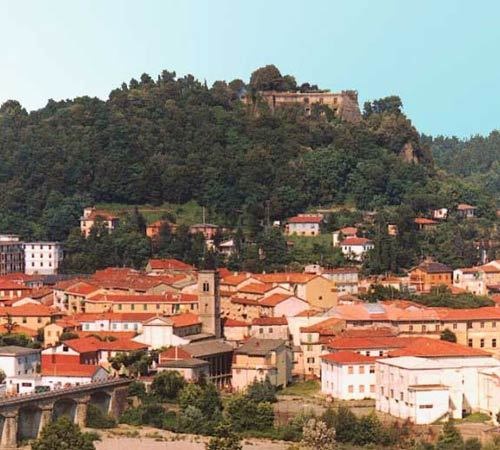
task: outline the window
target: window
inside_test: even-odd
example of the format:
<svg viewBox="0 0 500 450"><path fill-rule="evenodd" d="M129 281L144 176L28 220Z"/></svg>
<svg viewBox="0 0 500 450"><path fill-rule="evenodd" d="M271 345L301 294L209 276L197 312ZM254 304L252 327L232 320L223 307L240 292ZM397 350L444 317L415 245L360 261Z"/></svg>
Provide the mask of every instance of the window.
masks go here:
<svg viewBox="0 0 500 450"><path fill-rule="evenodd" d="M483 348L485 344L485 340L484 339L480 339L480 347Z"/></svg>
<svg viewBox="0 0 500 450"><path fill-rule="evenodd" d="M128 330L128 325L126 322L123 326L124 330Z"/></svg>
<svg viewBox="0 0 500 450"><path fill-rule="evenodd" d="M453 329L455 329L456 331L458 324L457 323L453 323Z"/></svg>
<svg viewBox="0 0 500 450"><path fill-rule="evenodd" d="M394 398L394 390L392 389L390 389L390 397L393 398Z"/></svg>
<svg viewBox="0 0 500 450"><path fill-rule="evenodd" d="M480 322L480 328L484 328L485 324L484 322Z"/></svg>
<svg viewBox="0 0 500 450"><path fill-rule="evenodd" d="M210 286L208 282L203 282L202 288L203 292L209 292L210 290Z"/></svg>
<svg viewBox="0 0 500 450"><path fill-rule="evenodd" d="M419 405L419 409L432 409L433 407L433 405L431 404L425 404L423 405Z"/></svg>
<svg viewBox="0 0 500 450"><path fill-rule="evenodd" d="M497 342L496 338L493 338L492 341L492 348L496 348L497 344Z"/></svg>
<svg viewBox="0 0 500 450"><path fill-rule="evenodd" d="M135 310L135 304L131 304L131 309L132 311Z"/></svg>
<svg viewBox="0 0 500 450"><path fill-rule="evenodd" d="M364 393L365 391L365 386L363 385L359 385L359 391L360 393Z"/></svg>
<svg viewBox="0 0 500 450"><path fill-rule="evenodd" d="M156 309L159 310L160 308L160 304L156 304Z"/></svg>
<svg viewBox="0 0 500 450"><path fill-rule="evenodd" d="M268 333L273 333L273 328L271 327L268 328Z"/></svg>
<svg viewBox="0 0 500 450"><path fill-rule="evenodd" d="M370 393L375 393L375 385L370 385Z"/></svg>
<svg viewBox="0 0 500 450"><path fill-rule="evenodd" d="M361 365L359 367L359 374L364 374L365 372L365 366Z"/></svg>
<svg viewBox="0 0 500 450"><path fill-rule="evenodd" d="M383 356L383 351L379 351L379 356Z"/></svg>
<svg viewBox="0 0 500 450"><path fill-rule="evenodd" d="M118 310L122 310L122 304L118 304Z"/></svg>
<svg viewBox="0 0 500 450"><path fill-rule="evenodd" d="M64 345L63 348L63 352L68 352L69 350L68 346Z"/></svg>
<svg viewBox="0 0 500 450"><path fill-rule="evenodd" d="M370 351L366 351L366 356L370 356Z"/></svg>
<svg viewBox="0 0 500 450"><path fill-rule="evenodd" d="M349 385L348 387L348 391L349 393L353 393L354 392L354 388L353 385Z"/></svg>
<svg viewBox="0 0 500 450"><path fill-rule="evenodd" d="M146 311L147 309L147 304L144 304L143 306L143 310Z"/></svg>
<svg viewBox="0 0 500 450"><path fill-rule="evenodd" d="M309 358L307 358L307 363L312 364L315 362L315 358L311 357Z"/></svg>
<svg viewBox="0 0 500 450"><path fill-rule="evenodd" d="M473 347L473 339L468 339L468 345L469 347Z"/></svg>
<svg viewBox="0 0 500 450"><path fill-rule="evenodd" d="M403 401L404 399L404 393L402 392L400 392L400 400Z"/></svg>
<svg viewBox="0 0 500 450"><path fill-rule="evenodd" d="M369 371L371 374L375 373L375 366L370 366Z"/></svg>
<svg viewBox="0 0 500 450"><path fill-rule="evenodd" d="M427 325L422 325L422 332L426 332L426 328L427 330L426 326Z"/></svg>
<svg viewBox="0 0 500 450"><path fill-rule="evenodd" d="M27 318L25 317L22 318L22 323L25 323L23 324L27 323Z"/></svg>
<svg viewBox="0 0 500 450"><path fill-rule="evenodd" d="M353 366L348 366L348 374L352 374L354 373Z"/></svg>
<svg viewBox="0 0 500 450"><path fill-rule="evenodd" d="M493 321L492 323L492 327L495 328L496 326L496 321Z"/></svg>
<svg viewBox="0 0 500 450"><path fill-rule="evenodd" d="M409 325L409 331L413 331L413 325Z"/></svg>
<svg viewBox="0 0 500 450"><path fill-rule="evenodd" d="M259 333L262 334L264 333L264 330L261 326L259 329Z"/></svg>
<svg viewBox="0 0 500 450"><path fill-rule="evenodd" d="M307 336L307 341L310 342L312 341L312 336L313 335L309 334Z"/></svg>
<svg viewBox="0 0 500 450"><path fill-rule="evenodd" d="M47 336L50 337L51 337L51 333L52 334L50 330L47 331Z"/></svg>
<svg viewBox="0 0 500 450"><path fill-rule="evenodd" d="M313 346L311 345L307 345L307 351L312 351L313 350Z"/></svg>

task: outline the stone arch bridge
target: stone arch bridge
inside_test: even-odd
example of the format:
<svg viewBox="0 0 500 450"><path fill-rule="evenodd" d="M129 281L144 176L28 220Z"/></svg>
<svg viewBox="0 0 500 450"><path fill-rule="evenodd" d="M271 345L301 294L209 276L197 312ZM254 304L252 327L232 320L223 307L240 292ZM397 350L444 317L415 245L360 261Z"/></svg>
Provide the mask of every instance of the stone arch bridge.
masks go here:
<svg viewBox="0 0 500 450"><path fill-rule="evenodd" d="M0 399L0 450L10 450L16 448L18 442L37 438L43 428L47 423L64 415L68 417L80 426L85 426L87 410L89 403L116 418L127 407L127 389L132 379L118 378L55 390L37 394L32 394Z"/></svg>

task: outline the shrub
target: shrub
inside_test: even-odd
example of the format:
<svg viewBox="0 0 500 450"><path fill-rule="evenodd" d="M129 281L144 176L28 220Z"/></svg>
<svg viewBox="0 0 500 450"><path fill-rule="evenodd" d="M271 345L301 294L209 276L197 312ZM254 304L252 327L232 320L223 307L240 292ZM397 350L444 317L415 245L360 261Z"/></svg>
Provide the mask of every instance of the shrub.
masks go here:
<svg viewBox="0 0 500 450"><path fill-rule="evenodd" d="M257 403L264 402L274 403L277 401L276 394L276 389L274 385L273 386L267 377L262 381L255 380L254 382L247 387L246 396L251 400Z"/></svg>
<svg viewBox="0 0 500 450"><path fill-rule="evenodd" d="M302 444L308 448L312 449L331 450L335 450L336 446L335 437L335 429L327 427L325 423L320 420L310 419L303 428L303 433Z"/></svg>
<svg viewBox="0 0 500 450"><path fill-rule="evenodd" d="M128 396L135 396L139 398L140 399L144 399L146 395L146 388L144 383L139 381L132 381L128 387Z"/></svg>
<svg viewBox="0 0 500 450"><path fill-rule="evenodd" d="M274 412L271 404L266 402L257 403L242 395L233 395L227 402L224 411L225 415L233 430L237 432L242 432L252 430L262 431L272 427L274 420Z"/></svg>
<svg viewBox="0 0 500 450"><path fill-rule="evenodd" d="M177 431L188 433L197 433L202 434L204 422L204 416L201 410L194 406L188 406L179 414L178 418Z"/></svg>
<svg viewBox="0 0 500 450"><path fill-rule="evenodd" d="M178 395L181 390L186 384L184 377L177 371L164 371L157 374L154 378L151 386L151 390L154 395L159 399L163 401L172 400L176 399Z"/></svg>
<svg viewBox="0 0 500 450"><path fill-rule="evenodd" d="M107 429L116 427L117 424L115 419L111 417L96 406L89 403L87 410L86 419L86 423L87 427L101 429Z"/></svg>

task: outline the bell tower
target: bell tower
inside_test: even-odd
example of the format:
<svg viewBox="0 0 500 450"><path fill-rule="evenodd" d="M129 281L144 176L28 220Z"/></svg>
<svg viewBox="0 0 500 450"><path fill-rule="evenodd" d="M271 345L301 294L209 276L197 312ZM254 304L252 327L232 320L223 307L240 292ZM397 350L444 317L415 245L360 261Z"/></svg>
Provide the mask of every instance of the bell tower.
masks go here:
<svg viewBox="0 0 500 450"><path fill-rule="evenodd" d="M202 332L212 334L217 338L222 338L221 327L220 294L219 285L219 275L217 271L213 270L200 270L198 273L198 302L199 306L198 313L200 319L202 323Z"/></svg>

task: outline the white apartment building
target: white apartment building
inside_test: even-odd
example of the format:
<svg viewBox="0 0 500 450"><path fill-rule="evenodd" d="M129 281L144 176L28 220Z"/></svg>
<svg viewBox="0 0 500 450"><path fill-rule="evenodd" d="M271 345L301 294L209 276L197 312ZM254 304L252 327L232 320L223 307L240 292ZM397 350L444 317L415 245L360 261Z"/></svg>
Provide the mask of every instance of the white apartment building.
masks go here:
<svg viewBox="0 0 500 450"><path fill-rule="evenodd" d="M498 405L488 404L484 402L484 388L493 390L488 396L498 396L499 383L488 387L481 386L492 377L479 375L494 370L497 374L500 369L500 361L491 356L428 358L409 356L402 356L393 358L379 359L376 363L376 384L377 388L376 405L377 410L387 413L399 418L408 419L417 424L429 424L439 420L445 420L449 418L460 419L467 414L479 411L486 412L492 415L498 411ZM484 408L491 408L488 412Z"/></svg>
<svg viewBox="0 0 500 450"><path fill-rule="evenodd" d="M340 243L340 247L343 254L348 258L357 261L361 261L369 251L373 249L374 245L372 241L365 238L354 237L345 239Z"/></svg>
<svg viewBox="0 0 500 450"><path fill-rule="evenodd" d="M368 398L375 398L376 392L375 358L348 351L341 351L321 356L321 393L343 400L358 400Z"/></svg>
<svg viewBox="0 0 500 450"><path fill-rule="evenodd" d="M63 252L62 245L57 242L32 242L24 244L25 273L30 275L34 274L41 275L50 275L57 274L60 265L63 259Z"/></svg>
<svg viewBox="0 0 500 450"><path fill-rule="evenodd" d="M7 378L25 375L34 375L37 371L37 367L40 363L40 350L21 347L19 346L4 346L0 348L0 367L5 374Z"/></svg>

